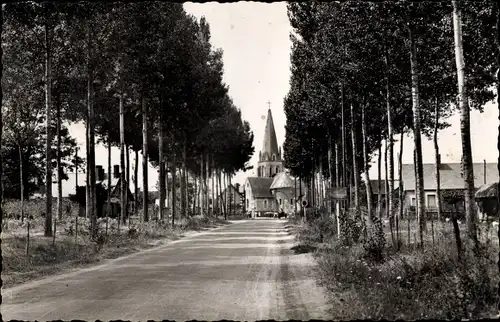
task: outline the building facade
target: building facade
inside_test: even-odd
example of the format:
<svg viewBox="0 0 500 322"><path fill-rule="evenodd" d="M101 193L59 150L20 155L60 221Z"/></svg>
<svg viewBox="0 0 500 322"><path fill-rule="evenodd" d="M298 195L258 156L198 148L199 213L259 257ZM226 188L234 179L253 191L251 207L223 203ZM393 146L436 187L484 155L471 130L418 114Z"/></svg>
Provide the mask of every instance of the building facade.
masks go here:
<svg viewBox="0 0 500 322"><path fill-rule="evenodd" d="M293 213L295 209L300 210L300 206L299 193L299 183L294 181L294 178L287 173L284 168L281 148L278 145L271 111L269 108L266 123L262 149L259 153L259 160L257 166L257 177L248 177L245 182L245 207L248 213L250 211L252 218L266 216L278 212L282 210L287 213ZM296 187L297 191L293 191Z"/></svg>

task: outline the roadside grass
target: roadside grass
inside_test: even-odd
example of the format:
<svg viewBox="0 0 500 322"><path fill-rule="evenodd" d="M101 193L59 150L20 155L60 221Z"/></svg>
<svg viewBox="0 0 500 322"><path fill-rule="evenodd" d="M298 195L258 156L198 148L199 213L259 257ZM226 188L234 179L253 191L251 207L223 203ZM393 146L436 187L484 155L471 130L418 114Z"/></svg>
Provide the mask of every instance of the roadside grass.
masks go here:
<svg viewBox="0 0 500 322"><path fill-rule="evenodd" d="M4 220L1 243L2 255L2 274L3 287L9 287L45 276L55 274L66 269L85 267L99 262L105 259L113 259L184 237L188 233L216 227L229 223L223 220L199 216L176 219L175 227L171 227L171 222L161 222L153 221L146 223L141 223L139 218L133 218L133 225L121 224L119 232L116 220L109 219L106 232L106 218L99 219L99 227L98 238L93 241L90 237L88 228L90 223L88 219L80 217L76 226L75 218L65 218L61 221L56 221L56 238L43 236L43 218L36 217L32 220L26 220L22 223L16 219ZM28 254L26 253L27 243L27 225L30 221L30 230Z"/></svg>
<svg viewBox="0 0 500 322"><path fill-rule="evenodd" d="M436 236L434 242L427 235L423 250L411 237L409 246L406 238L401 238L402 243L398 252L393 248L390 235L385 234L386 242L382 252L382 260L375 261L369 254L370 248L360 242L347 246L335 236L335 226L332 219L317 217L297 227L296 234L299 244L295 248L296 252L308 251L313 252L318 264L316 269L318 284L326 288L331 304L331 313L335 320L368 319L401 319L405 320L422 319L474 319L489 318L498 314L496 304L498 300L497 288L499 277L497 264L498 258L498 239L487 242L483 239L481 253L477 256L471 251L472 247L466 239L465 229L461 230L464 252L461 262L457 257L456 245L450 223L434 227Z"/></svg>

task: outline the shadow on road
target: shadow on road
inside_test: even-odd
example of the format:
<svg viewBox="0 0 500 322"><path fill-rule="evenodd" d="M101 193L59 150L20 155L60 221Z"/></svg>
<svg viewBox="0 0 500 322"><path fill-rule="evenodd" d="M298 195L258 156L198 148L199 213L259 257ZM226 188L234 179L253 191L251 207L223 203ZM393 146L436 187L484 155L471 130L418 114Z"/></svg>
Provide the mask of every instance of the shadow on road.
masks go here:
<svg viewBox="0 0 500 322"><path fill-rule="evenodd" d="M298 245L297 245L291 248L291 250L293 250L295 254L301 254L313 252L317 249L317 247L309 245L305 245L302 244Z"/></svg>

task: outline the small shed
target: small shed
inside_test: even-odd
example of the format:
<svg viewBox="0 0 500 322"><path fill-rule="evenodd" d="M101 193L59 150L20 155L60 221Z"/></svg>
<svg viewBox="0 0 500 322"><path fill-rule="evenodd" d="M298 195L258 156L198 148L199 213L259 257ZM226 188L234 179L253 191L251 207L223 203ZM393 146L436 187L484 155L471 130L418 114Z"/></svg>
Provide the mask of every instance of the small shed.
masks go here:
<svg viewBox="0 0 500 322"><path fill-rule="evenodd" d="M481 220L487 219L489 217L494 217L492 218L498 217L498 182L482 185L477 191L475 195L475 199L478 206L478 215Z"/></svg>

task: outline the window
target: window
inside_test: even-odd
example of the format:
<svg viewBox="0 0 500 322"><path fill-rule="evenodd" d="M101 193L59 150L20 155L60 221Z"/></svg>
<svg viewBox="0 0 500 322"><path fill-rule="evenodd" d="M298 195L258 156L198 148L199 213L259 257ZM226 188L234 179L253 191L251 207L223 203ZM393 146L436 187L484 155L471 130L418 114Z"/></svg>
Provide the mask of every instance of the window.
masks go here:
<svg viewBox="0 0 500 322"><path fill-rule="evenodd" d="M272 167L269 167L269 177L272 177Z"/></svg>
<svg viewBox="0 0 500 322"><path fill-rule="evenodd" d="M264 208L267 208L267 200L264 200Z"/></svg>
<svg viewBox="0 0 500 322"><path fill-rule="evenodd" d="M412 206L416 206L416 199L417 198L413 197L411 199L411 204Z"/></svg>
<svg viewBox="0 0 500 322"><path fill-rule="evenodd" d="M276 155L273 155L272 160L275 161L276 159Z"/></svg>
<svg viewBox="0 0 500 322"><path fill-rule="evenodd" d="M290 204L293 204L293 199L290 199Z"/></svg>
<svg viewBox="0 0 500 322"><path fill-rule="evenodd" d="M248 210L249 206L249 199L246 199L246 207Z"/></svg>
<svg viewBox="0 0 500 322"><path fill-rule="evenodd" d="M430 207L436 207L437 203L436 202L436 195L432 194L433 195L427 195L427 206Z"/></svg>
<svg viewBox="0 0 500 322"><path fill-rule="evenodd" d="M282 205L282 199L279 199L279 204Z"/></svg>
<svg viewBox="0 0 500 322"><path fill-rule="evenodd" d="M277 165L276 169L276 173L279 173L279 167Z"/></svg>

